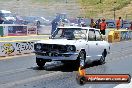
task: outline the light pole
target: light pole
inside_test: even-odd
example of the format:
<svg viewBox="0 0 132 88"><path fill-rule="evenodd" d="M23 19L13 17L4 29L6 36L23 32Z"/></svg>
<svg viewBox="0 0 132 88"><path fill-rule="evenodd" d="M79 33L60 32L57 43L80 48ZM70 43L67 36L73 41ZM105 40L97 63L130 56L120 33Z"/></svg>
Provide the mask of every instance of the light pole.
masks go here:
<svg viewBox="0 0 132 88"><path fill-rule="evenodd" d="M114 8L114 21L116 16L115 11L115 6Z"/></svg>
<svg viewBox="0 0 132 88"><path fill-rule="evenodd" d="M114 7L113 11L114 11L113 15L114 17L114 21L116 18L116 8L115 7L116 1L114 1Z"/></svg>

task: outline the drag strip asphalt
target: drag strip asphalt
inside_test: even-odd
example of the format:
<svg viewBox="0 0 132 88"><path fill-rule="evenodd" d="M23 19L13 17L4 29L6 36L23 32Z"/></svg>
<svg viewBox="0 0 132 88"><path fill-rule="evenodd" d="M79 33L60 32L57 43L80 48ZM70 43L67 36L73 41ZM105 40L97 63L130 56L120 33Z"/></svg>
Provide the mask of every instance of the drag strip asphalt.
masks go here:
<svg viewBox="0 0 132 88"><path fill-rule="evenodd" d="M119 84L86 84L82 86L78 85L76 81L76 77L77 71L75 70L70 66L65 66L60 62L50 62L45 64L47 65L43 68L42 69L38 68L35 62L35 55L31 54L33 55L29 55L17 57L12 57L12 59L8 59L0 60L0 88L54 88L52 87L57 88L112 88L118 85ZM111 52L106 59L106 63L102 65L98 65L97 63L91 63L87 65L86 72L89 74L130 74L132 77L132 68L131 70L132 64L132 41L124 42L126 41L119 43L111 44Z"/></svg>

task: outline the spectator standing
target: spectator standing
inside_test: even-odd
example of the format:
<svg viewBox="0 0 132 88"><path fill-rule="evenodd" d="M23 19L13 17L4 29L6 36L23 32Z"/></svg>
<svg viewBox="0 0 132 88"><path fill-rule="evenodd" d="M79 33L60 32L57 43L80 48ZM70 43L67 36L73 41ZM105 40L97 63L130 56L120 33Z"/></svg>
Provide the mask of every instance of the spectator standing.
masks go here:
<svg viewBox="0 0 132 88"><path fill-rule="evenodd" d="M89 26L92 28L96 28L96 24L92 18L91 21L91 22Z"/></svg>
<svg viewBox="0 0 132 88"><path fill-rule="evenodd" d="M103 18L101 23L100 21L100 31L102 35L105 35L105 30L107 25L104 18Z"/></svg>
<svg viewBox="0 0 132 88"><path fill-rule="evenodd" d="M52 26L51 35L53 35L57 28L58 24L58 23L55 18L52 22ZM54 34L54 36L55 36L55 35Z"/></svg>
<svg viewBox="0 0 132 88"><path fill-rule="evenodd" d="M129 29L132 30L132 22L130 22L130 25Z"/></svg>
<svg viewBox="0 0 132 88"><path fill-rule="evenodd" d="M99 26L101 21L99 18L96 22L96 28L99 29L101 27Z"/></svg>
<svg viewBox="0 0 132 88"><path fill-rule="evenodd" d="M116 20L116 28L118 31L121 27L121 18L120 16L118 20Z"/></svg>

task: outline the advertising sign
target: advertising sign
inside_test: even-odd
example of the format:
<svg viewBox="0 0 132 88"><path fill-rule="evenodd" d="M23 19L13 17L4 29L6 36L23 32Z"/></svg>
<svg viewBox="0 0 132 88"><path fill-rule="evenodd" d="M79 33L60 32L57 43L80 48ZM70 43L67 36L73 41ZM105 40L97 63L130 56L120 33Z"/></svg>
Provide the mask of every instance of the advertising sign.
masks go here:
<svg viewBox="0 0 132 88"><path fill-rule="evenodd" d="M8 36L22 36L27 35L27 26L8 26Z"/></svg>
<svg viewBox="0 0 132 88"><path fill-rule="evenodd" d="M28 26L27 29L27 34L29 35L33 35L37 34L37 26Z"/></svg>
<svg viewBox="0 0 132 88"><path fill-rule="evenodd" d="M0 42L0 56L9 56L20 55L30 53L34 51L34 42Z"/></svg>

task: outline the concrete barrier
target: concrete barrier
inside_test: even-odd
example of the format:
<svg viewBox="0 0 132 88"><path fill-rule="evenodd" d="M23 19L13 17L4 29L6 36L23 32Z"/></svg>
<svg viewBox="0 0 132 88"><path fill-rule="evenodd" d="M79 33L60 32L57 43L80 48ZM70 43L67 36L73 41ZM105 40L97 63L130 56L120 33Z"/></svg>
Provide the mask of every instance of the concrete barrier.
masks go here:
<svg viewBox="0 0 132 88"><path fill-rule="evenodd" d="M108 42L110 43L115 42L119 42L124 40L128 40L132 39L132 31L130 30L111 30L108 35Z"/></svg>
<svg viewBox="0 0 132 88"><path fill-rule="evenodd" d="M10 24L0 24L0 36L19 36L32 35L37 35L37 29L38 31L37 26L31 25L24 25Z"/></svg>
<svg viewBox="0 0 132 88"><path fill-rule="evenodd" d="M37 35L37 29L38 31L37 26L34 26L28 25L27 28L27 35Z"/></svg>
<svg viewBox="0 0 132 88"><path fill-rule="evenodd" d="M25 42L21 41L16 42L12 41L13 42L0 42L0 56L9 56L20 55L29 53L33 52L34 48L34 42L24 41Z"/></svg>

